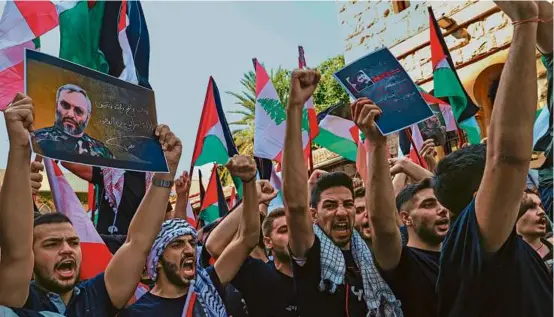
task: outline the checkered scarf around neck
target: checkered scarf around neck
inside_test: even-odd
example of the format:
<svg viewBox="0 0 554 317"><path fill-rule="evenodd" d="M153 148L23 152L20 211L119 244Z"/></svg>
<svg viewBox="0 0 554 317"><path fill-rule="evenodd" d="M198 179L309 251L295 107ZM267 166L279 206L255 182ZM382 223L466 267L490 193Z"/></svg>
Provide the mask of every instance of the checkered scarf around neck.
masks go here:
<svg viewBox="0 0 554 317"><path fill-rule="evenodd" d="M376 267L370 250L359 234L354 229L351 242L351 249L354 260L356 264L361 271L363 281L364 297L368 310L367 317L403 317L403 313L400 307L400 301L397 300L387 283L383 280ZM346 266L343 254L341 251L322 230L318 225L314 225L314 233L319 238L320 242L321 280L319 286L319 291L327 291L334 293L338 285L345 285Z"/></svg>
<svg viewBox="0 0 554 317"><path fill-rule="evenodd" d="M124 179L125 170L123 170L112 168L102 168L103 179L104 183L105 195L106 200L108 201L114 212L117 216L118 209L120 204L123 193ZM150 172L146 172L145 181L145 193L150 188L153 175L154 174ZM114 223L115 225L115 218Z"/></svg>
<svg viewBox="0 0 554 317"><path fill-rule="evenodd" d="M197 232L186 220L180 219L170 219L163 223L161 229L154 242L147 260L147 272L152 280L156 282L157 276L157 265L167 245L180 236L191 235L195 241L197 238ZM196 277L190 284L196 296L196 303L199 303L204 316L209 317L227 317L226 311L223 302L205 269L200 265L199 261L201 252L197 249ZM187 306L183 310L187 312ZM187 305L189 304L187 299Z"/></svg>

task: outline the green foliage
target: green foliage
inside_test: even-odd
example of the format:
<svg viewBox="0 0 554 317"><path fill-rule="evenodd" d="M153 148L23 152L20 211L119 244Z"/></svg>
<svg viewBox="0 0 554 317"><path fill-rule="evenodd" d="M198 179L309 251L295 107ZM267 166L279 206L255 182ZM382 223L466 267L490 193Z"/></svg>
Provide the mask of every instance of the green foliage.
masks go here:
<svg viewBox="0 0 554 317"><path fill-rule="evenodd" d="M240 119L229 124L236 128L233 132L233 136L236 145L240 153L246 155L253 155L254 130L256 93L255 71L248 71L240 81L244 89L240 92L226 92L236 98L236 104L240 106L239 110L228 111L228 113L241 115ZM319 112L333 105L340 103L345 104L349 104L349 96L338 83L332 75L346 64L342 55L338 55L323 62L317 68L321 74L321 79L318 86L313 96L316 112ZM275 70L270 70L270 76L281 102L282 111L277 108L278 103L273 100L261 99L261 105L268 113L273 120L279 124L283 121L286 113L284 109L287 105L290 86L290 77L292 71L280 67ZM303 120L302 130L309 131L308 120ZM303 119L307 119L307 110L303 114ZM319 148L315 144L311 144L313 149Z"/></svg>

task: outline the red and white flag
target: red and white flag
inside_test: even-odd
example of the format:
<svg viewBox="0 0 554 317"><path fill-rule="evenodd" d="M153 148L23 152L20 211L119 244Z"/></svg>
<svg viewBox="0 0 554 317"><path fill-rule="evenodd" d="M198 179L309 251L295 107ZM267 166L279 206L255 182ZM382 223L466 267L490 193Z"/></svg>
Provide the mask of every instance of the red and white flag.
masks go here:
<svg viewBox="0 0 554 317"><path fill-rule="evenodd" d="M76 232L80 239L82 254L82 262L80 275L82 279L89 279L103 272L113 256L98 233L91 220L87 216L81 203L61 171L57 164L50 159L44 158L44 163L54 202L57 210L62 213L70 219Z"/></svg>

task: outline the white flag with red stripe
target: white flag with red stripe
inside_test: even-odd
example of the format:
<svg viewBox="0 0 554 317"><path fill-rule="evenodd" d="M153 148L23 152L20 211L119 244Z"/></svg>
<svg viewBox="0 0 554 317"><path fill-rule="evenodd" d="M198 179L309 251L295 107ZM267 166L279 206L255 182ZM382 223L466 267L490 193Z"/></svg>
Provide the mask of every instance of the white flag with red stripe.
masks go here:
<svg viewBox="0 0 554 317"><path fill-rule="evenodd" d="M186 219L193 228L196 228L197 226L196 215L195 217L194 211L191 204L190 199L189 199L187 203L186 210Z"/></svg>
<svg viewBox="0 0 554 317"><path fill-rule="evenodd" d="M44 158L44 163L54 202L57 210L67 216L71 221L76 232L80 239L83 260L82 262L80 275L82 279L89 279L103 272L111 259L112 255L95 228L91 220L87 216L81 203L64 176L57 164L50 159Z"/></svg>
<svg viewBox="0 0 554 317"><path fill-rule="evenodd" d="M80 274L80 278L84 280L89 279L105 271L108 264L112 257L112 254L95 228L90 218L88 218L81 203L56 163L50 159L44 158L44 163L54 202L57 210L69 218L80 240L80 245L82 253L82 260ZM130 304L134 302L148 291L148 287L139 283L135 292L134 296L129 302Z"/></svg>

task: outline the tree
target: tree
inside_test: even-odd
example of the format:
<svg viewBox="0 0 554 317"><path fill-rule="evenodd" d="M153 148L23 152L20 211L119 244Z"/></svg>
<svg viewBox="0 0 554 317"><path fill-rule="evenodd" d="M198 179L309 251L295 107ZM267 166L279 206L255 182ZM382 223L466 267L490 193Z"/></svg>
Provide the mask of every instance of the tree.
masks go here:
<svg viewBox="0 0 554 317"><path fill-rule="evenodd" d="M229 111L229 113L241 115L242 116L239 120L229 123L238 128L232 132L235 142L240 154L253 155L254 131L256 92L255 73L249 70L240 81L244 89L239 93L233 92L226 92L237 99L236 104L242 107L238 110ZM349 103L349 97L347 93L334 78L333 74L345 66L344 56L338 55L327 60L321 63L317 68L321 73L321 80L313 96L316 112L319 112L329 107L338 103ZM270 72L270 77L272 81L284 108L288 101L291 70L287 70L279 67L278 69ZM316 148L315 144L311 145Z"/></svg>

